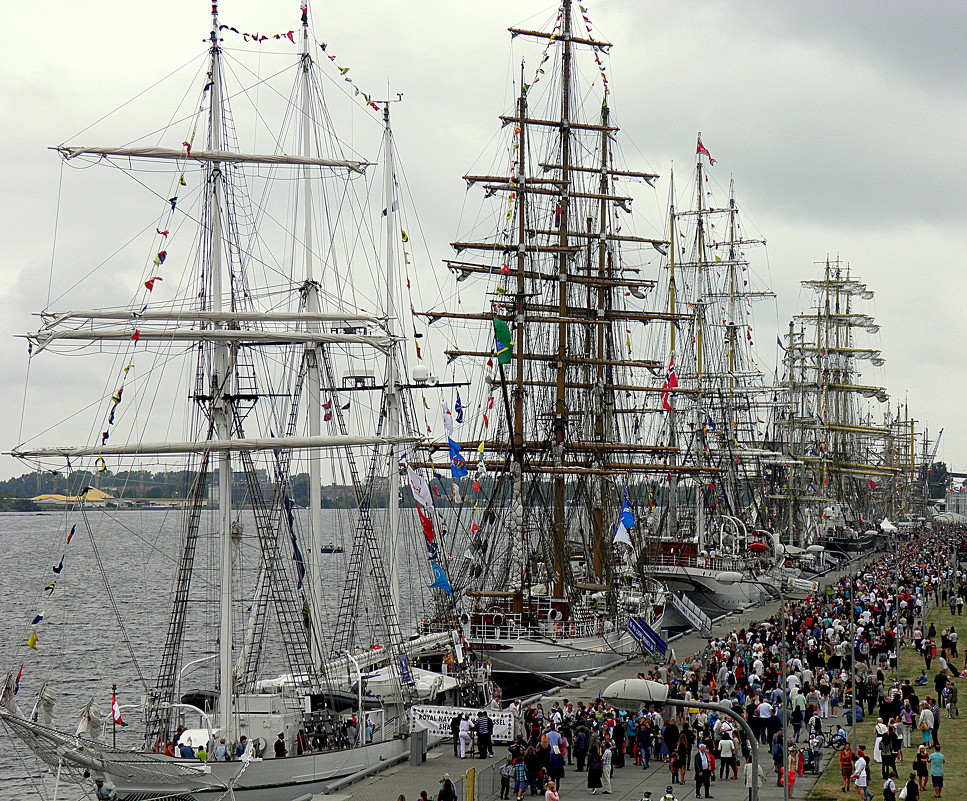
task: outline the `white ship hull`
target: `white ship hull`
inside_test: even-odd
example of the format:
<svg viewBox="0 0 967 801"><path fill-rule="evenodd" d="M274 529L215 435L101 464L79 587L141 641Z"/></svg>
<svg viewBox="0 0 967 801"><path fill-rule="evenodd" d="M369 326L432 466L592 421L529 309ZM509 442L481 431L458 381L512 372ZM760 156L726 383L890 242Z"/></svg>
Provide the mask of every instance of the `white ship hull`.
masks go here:
<svg viewBox="0 0 967 801"><path fill-rule="evenodd" d="M713 619L720 616L745 609L768 598L770 594L762 585L771 586L774 582L770 575L762 575L748 580L729 583L718 581L716 577L722 570L691 565L664 564L652 566L647 565L643 568L647 574L663 583L671 594L682 593ZM663 625L668 628L691 627L690 623L670 604L666 604Z"/></svg>
<svg viewBox="0 0 967 801"><path fill-rule="evenodd" d="M517 638L470 638L473 649L490 661L494 680L503 687L521 688L542 685L567 684L577 679L599 673L624 662L642 651L639 642L625 629L587 636L555 639ZM651 626L657 630L658 624L653 622Z"/></svg>
<svg viewBox="0 0 967 801"><path fill-rule="evenodd" d="M206 763L206 774L190 781L181 781L177 770L172 770L172 781L133 781L108 769L104 775L116 785L120 801L143 801L153 793L163 796L186 796L201 800L225 798L226 789L232 786L235 798L246 801L294 801L323 791L333 781L379 765L409 752L409 737L346 750L308 754L278 759L253 760L246 768L242 762ZM193 765L189 760L171 760L182 765Z"/></svg>
<svg viewBox="0 0 967 801"><path fill-rule="evenodd" d="M104 776L106 782L116 787L119 801L149 801L156 798L207 801L229 797L247 801L296 801L324 791L332 781L372 768L409 754L410 738L403 737L350 749L326 751L276 759L204 763L152 753L127 752L104 747L98 743L62 734L15 715L0 713L4 722L50 766L52 773L79 776L85 771L91 775ZM75 779L84 783L89 779Z"/></svg>

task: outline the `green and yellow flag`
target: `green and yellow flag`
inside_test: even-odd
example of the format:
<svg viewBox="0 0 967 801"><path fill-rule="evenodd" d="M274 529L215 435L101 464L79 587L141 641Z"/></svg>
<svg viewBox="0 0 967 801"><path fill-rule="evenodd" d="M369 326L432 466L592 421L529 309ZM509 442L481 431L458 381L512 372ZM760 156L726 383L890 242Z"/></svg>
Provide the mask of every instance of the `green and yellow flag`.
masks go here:
<svg viewBox="0 0 967 801"><path fill-rule="evenodd" d="M494 316L493 321L495 336L495 347L499 365L504 365L510 363L513 357L513 342L509 326L506 321Z"/></svg>

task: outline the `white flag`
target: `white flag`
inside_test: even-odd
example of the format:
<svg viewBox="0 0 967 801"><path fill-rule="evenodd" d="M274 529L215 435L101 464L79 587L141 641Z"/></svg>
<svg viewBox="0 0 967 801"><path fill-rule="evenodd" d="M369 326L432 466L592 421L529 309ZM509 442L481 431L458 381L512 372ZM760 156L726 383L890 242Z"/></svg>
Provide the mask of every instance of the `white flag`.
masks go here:
<svg viewBox="0 0 967 801"><path fill-rule="evenodd" d="M411 491L415 500L425 509L434 509L431 492L424 478L414 470L407 463L406 468L407 475L410 485Z"/></svg>
<svg viewBox="0 0 967 801"><path fill-rule="evenodd" d="M444 426L449 437L452 438L454 430L454 421L452 413L447 403L446 398L441 396L441 401Z"/></svg>

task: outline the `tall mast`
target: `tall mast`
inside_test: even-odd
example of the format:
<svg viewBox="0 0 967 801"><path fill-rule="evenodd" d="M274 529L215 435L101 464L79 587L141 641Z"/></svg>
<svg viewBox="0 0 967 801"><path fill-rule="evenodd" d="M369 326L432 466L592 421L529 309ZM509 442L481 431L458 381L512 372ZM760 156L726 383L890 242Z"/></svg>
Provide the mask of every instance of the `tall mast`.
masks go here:
<svg viewBox="0 0 967 801"><path fill-rule="evenodd" d="M729 314L727 334L728 338L728 349L727 360L729 375L729 386L730 392L728 406L732 407L734 403L736 356L738 346L737 335L737 288L736 261L737 257L736 242L737 235L736 224L737 213L734 190L734 179L730 183L728 224L729 228L728 281Z"/></svg>
<svg viewBox="0 0 967 801"><path fill-rule="evenodd" d="M676 275L675 271L678 240L676 233L676 214L674 176L673 171L670 176L669 247L669 293L668 297L669 329L669 364L674 360L676 351L676 341L677 329L675 320L677 299ZM667 534L670 539L676 538L678 533L678 507L677 503L678 487L677 471L672 471L669 483ZM679 457L677 446L677 422L674 411L669 410L665 412L668 420L668 445L671 449L670 464L677 467Z"/></svg>
<svg viewBox="0 0 967 801"><path fill-rule="evenodd" d="M383 106L383 147L385 163L384 174L384 190L386 206L386 283L385 312L387 319L387 329L391 338L399 335L396 306L396 284L395 251L399 228L396 220L395 174L392 131L390 121L390 102L387 98ZM399 480L400 470L397 446L390 445L387 455L387 481L388 503L387 553L389 564L389 597L394 609L399 613ZM400 425L400 404L397 369L397 347L391 346L387 351L384 389L386 410L386 436L391 437L398 435Z"/></svg>
<svg viewBox="0 0 967 801"><path fill-rule="evenodd" d="M611 306L611 290L605 283L610 274L609 255L607 245L608 207L604 197L608 195L609 184L607 171L610 160L610 134L607 129L610 121L610 112L605 94L601 109L601 136L599 193L598 210L597 277L601 280L596 292L596 303L599 319L604 319ZM592 405L595 441L606 442L606 432L611 426L610 411L613 405L612 395L604 390L607 377L606 362L613 354L609 353L606 325L594 325L593 330L595 357L598 361L595 371L594 401ZM594 479L594 489L591 506L591 551L593 572L600 580L605 578L605 543L604 498L606 488L606 480L602 475ZM602 470L607 453L599 452L594 456L596 467ZM589 273L593 269L589 262Z"/></svg>
<svg viewBox="0 0 967 801"><path fill-rule="evenodd" d="M232 461L230 451L222 451L218 457L218 517L220 577L219 592L219 721L228 739L234 742L235 728L233 703L234 693L234 676L232 654L233 626L233 584L234 551L232 539ZM207 170L210 213L209 259L211 280L211 310L217 313L224 311L223 297L222 232L221 209L224 179L220 162L212 161ZM231 346L225 343L217 343L213 345L212 416L217 437L226 440L232 437L230 394ZM209 118L209 150L222 150L222 114L221 51L218 41L218 25L217 4L213 4L211 39L211 92ZM215 322L215 328L223 328L225 323Z"/></svg>
<svg viewBox="0 0 967 801"><path fill-rule="evenodd" d="M569 256L567 248L569 242L568 230L569 190L571 166L571 134L570 125L572 46L571 40L572 0L564 0L563 7L561 113L560 129L561 147L560 178L562 182L561 209L559 236L560 251L558 261L558 314L563 320L567 315ZM554 597L563 597L566 553L565 475L559 472L554 479L553 513L555 576ZM566 368L563 359L567 352L567 325L559 321L557 325L558 337L557 352L560 359L557 364L556 373L555 406L553 414L554 435L558 453L562 453L567 436Z"/></svg>
<svg viewBox="0 0 967 801"><path fill-rule="evenodd" d="M697 180L696 192L697 260L696 289L696 317L695 321L696 329L696 370L697 388L701 391L704 363L704 320L705 310L704 285L705 271L704 267L706 256L704 234L704 189L702 156L699 155L696 166ZM699 140L702 138L699 132Z"/></svg>
<svg viewBox="0 0 967 801"><path fill-rule="evenodd" d="M309 586L311 614L315 623L312 627L311 644L314 664L320 665L327 653L327 649L321 641L321 627L316 619L321 613L323 600L321 551L322 545L322 529L321 450L308 453L309 486ZM303 234L303 291L306 310L311 313L320 312L319 285L314 275L311 174L310 168L307 164L302 170ZM312 151L311 66L307 0L303 6L302 25L301 82L301 148L303 156L310 156ZM306 347L306 400L307 428L310 436L320 436L322 430L321 363L321 345L315 344ZM316 333L322 332L320 322L309 322L308 329Z"/></svg>
<svg viewBox="0 0 967 801"><path fill-rule="evenodd" d="M523 472L525 377L525 344L526 330L524 325L525 313L527 258L526 254L527 194L526 178L528 170L528 139L525 121L527 117L527 99L524 78L524 66L522 62L521 67L517 130L518 144L516 183L519 189L517 196L517 230L516 279L514 333L515 384L513 400L511 443L513 461L511 508L512 530L520 538L514 550L520 557L515 559L511 575L512 582L520 581L522 591L525 585L524 577L527 548L527 535L524 523Z"/></svg>

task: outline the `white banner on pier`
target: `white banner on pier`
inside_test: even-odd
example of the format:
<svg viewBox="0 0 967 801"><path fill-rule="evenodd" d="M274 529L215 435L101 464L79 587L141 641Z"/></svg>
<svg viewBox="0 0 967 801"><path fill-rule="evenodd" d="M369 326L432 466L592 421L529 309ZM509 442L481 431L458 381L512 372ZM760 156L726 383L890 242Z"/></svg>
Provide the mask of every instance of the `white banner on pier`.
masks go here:
<svg viewBox="0 0 967 801"><path fill-rule="evenodd" d="M480 708L462 708L458 707L425 705L410 707L410 723L412 728L429 730L430 736L451 737L451 722L457 713L466 713L473 724L476 720ZM487 711L492 723L492 742L513 742L513 715L509 712L501 712Z"/></svg>

